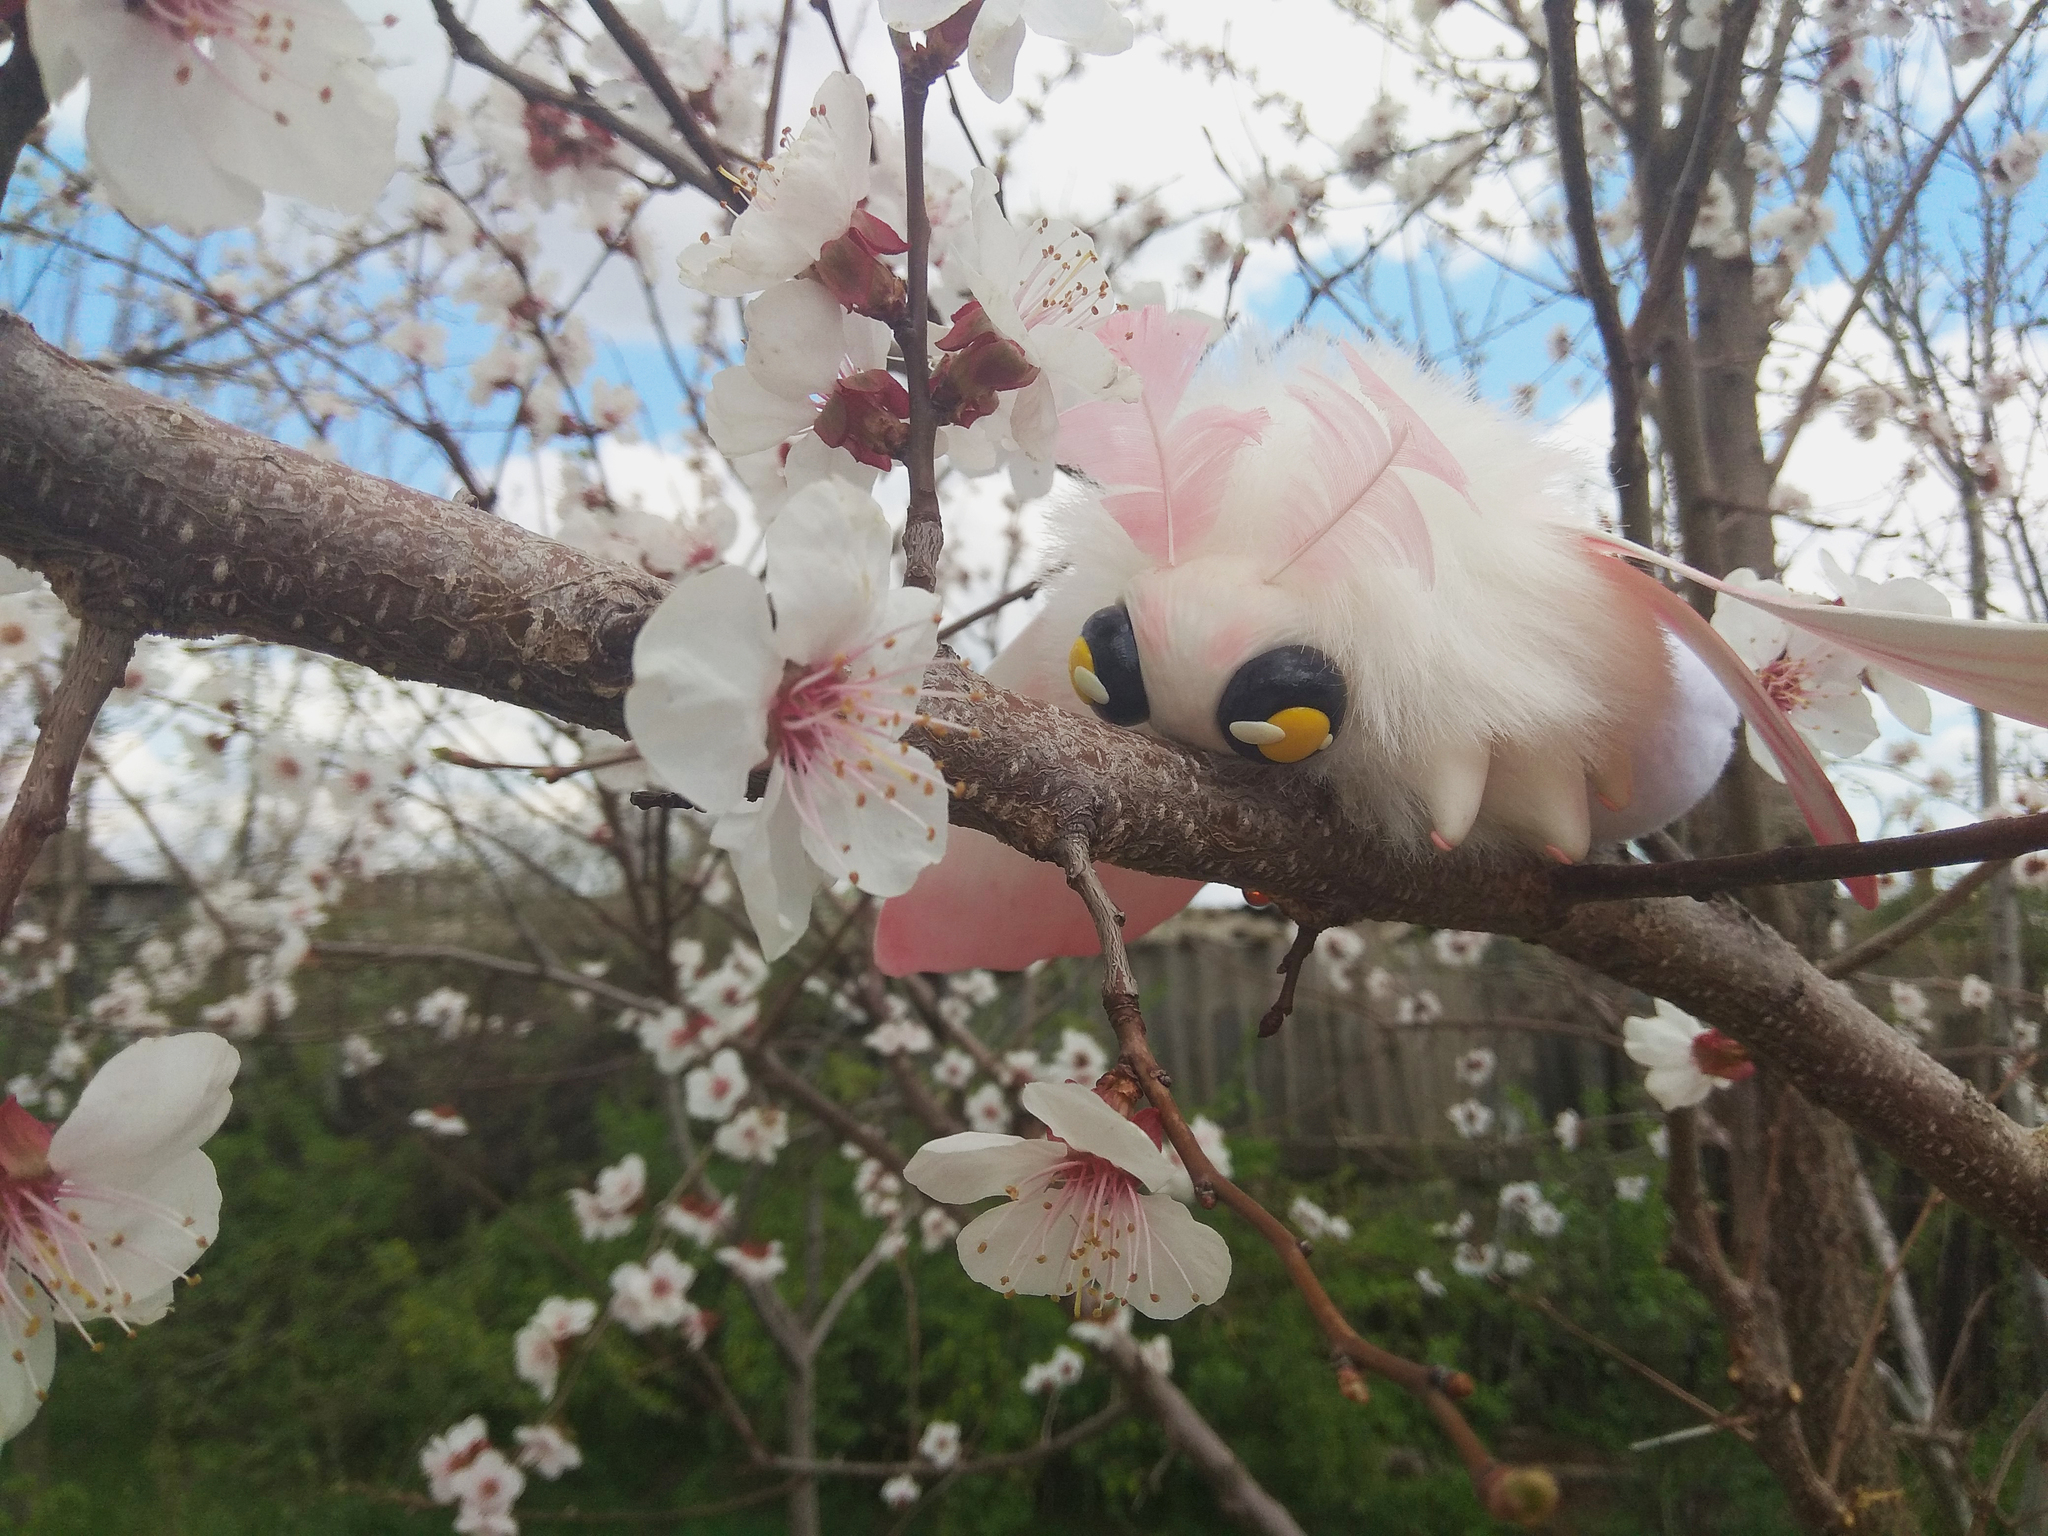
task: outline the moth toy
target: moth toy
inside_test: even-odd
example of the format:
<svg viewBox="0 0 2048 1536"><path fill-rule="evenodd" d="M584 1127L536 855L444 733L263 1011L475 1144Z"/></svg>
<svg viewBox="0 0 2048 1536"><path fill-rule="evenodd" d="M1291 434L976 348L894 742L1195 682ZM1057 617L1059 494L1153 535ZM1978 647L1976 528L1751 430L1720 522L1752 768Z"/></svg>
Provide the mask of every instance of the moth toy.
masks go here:
<svg viewBox="0 0 2048 1536"><path fill-rule="evenodd" d="M1563 863L1662 827L1698 802L1721 774L1743 715L1764 739L1819 841L1854 841L1855 828L1820 765L1751 671L1687 603L1621 555L1677 569L1917 682L2034 724L2048 724L2048 627L1932 618L1751 594L1593 529L1573 491L1578 467L1523 427L1389 353L1310 336L1270 354L1204 364L1212 329L1204 319L1152 307L1116 315L1098 332L1140 381L1138 400L1086 402L1060 417L1060 457L1094 483L1055 512L1058 566L1042 610L987 671L997 685L1201 749L1326 778L1355 822L1419 860L1459 847L1530 850ZM875 949L884 972L1015 969L1044 957L1096 953L1093 926L1057 871L972 830L951 828L945 858L881 911ZM1134 937L1186 905L1200 884L1102 867ZM1874 879L1851 888L1874 905Z"/></svg>

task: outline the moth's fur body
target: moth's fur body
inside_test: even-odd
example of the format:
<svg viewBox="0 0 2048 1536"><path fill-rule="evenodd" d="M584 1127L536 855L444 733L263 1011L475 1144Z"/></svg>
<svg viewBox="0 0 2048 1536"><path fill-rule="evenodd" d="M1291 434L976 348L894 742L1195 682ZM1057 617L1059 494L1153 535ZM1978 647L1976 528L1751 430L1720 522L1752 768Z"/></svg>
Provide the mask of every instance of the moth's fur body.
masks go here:
<svg viewBox="0 0 2048 1536"><path fill-rule="evenodd" d="M1350 358L1328 342L1307 341L1204 371L1187 393L1180 416L1211 409L1262 418L1258 437L1231 455L1210 516L1175 519L1169 564L1156 525L1113 516L1101 494L1074 493L1054 513L1059 565L1044 611L999 663L998 679L1079 709L1063 660L1089 613L1121 602L1137 636L1154 731L1198 748L1230 751L1214 717L1223 687L1243 661L1282 644L1308 643L1333 658L1349 683L1350 713L1328 749L1301 765L1271 771L1326 774L1357 818L1406 843L1515 840L1577 859L1594 836L1633 836L1675 816L1712 782L1726 757L1736 709L1695 665L1685 669L1655 620L1612 583L1606 558L1587 553L1567 493L1578 468L1514 423L1386 351L1358 351L1366 372L1404 402L1412 421L1367 399ZM1436 471L1375 459L1368 429L1346 411L1371 413L1389 447L1425 435L1447 452ZM1361 500L1388 476L1400 477L1395 509L1383 514Z"/></svg>

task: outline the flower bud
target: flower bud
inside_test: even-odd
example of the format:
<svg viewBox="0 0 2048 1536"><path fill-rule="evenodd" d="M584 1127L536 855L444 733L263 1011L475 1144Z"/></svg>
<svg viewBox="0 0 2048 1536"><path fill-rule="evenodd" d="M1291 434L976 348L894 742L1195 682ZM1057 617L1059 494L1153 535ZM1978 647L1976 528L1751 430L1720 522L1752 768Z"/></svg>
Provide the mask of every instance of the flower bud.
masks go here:
<svg viewBox="0 0 2048 1536"><path fill-rule="evenodd" d="M902 384L885 370L865 370L840 378L814 422L815 435L828 447L844 448L859 462L885 471L907 444L909 397Z"/></svg>
<svg viewBox="0 0 2048 1536"><path fill-rule="evenodd" d="M1703 1074L1733 1082L1743 1081L1755 1072L1755 1064L1742 1044L1715 1029L1708 1029L1693 1038L1691 1050L1695 1064Z"/></svg>

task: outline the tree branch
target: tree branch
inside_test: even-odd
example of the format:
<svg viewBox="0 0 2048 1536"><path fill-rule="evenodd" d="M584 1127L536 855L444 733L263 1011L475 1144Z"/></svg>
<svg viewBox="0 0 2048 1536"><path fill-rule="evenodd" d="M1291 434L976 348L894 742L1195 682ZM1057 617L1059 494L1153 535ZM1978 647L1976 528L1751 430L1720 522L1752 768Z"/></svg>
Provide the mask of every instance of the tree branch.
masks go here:
<svg viewBox="0 0 2048 1536"><path fill-rule="evenodd" d="M587 0L589 7L650 90L677 131L714 178L729 158L708 136L684 97L679 93L644 37L631 25L612 0ZM715 179L711 188L692 182L737 212L747 205L738 186L726 181L721 188ZM766 131L772 136L775 128L772 109Z"/></svg>
<svg viewBox="0 0 2048 1536"><path fill-rule="evenodd" d="M39 734L27 768L0 834L0 935L12 930L15 906L33 864L49 838L65 827L73 779L100 711L113 689L124 679L137 639L133 629L110 629L85 621L64 663L60 681L41 717Z"/></svg>
<svg viewBox="0 0 2048 1536"><path fill-rule="evenodd" d="M1639 377L1600 240L1584 138L1576 48L1576 10L1574 0L1545 0L1543 11L1547 34L1552 106L1559 164L1578 269L1578 285L1592 309L1605 353L1613 427L1608 469L1620 503L1622 529L1627 537L1646 546L1654 543L1647 454L1643 443Z"/></svg>
<svg viewBox="0 0 2048 1536"><path fill-rule="evenodd" d="M1651 864L1591 863L1557 869L1551 879L1560 896L1571 901L1707 895L1749 887L1812 882L1866 875L1922 870L1982 860L2003 861L2048 846L2048 814L1993 819L1946 830L1852 844L1792 845L1749 854Z"/></svg>
<svg viewBox="0 0 2048 1536"><path fill-rule="evenodd" d="M1995 858L1978 865L1945 890L1884 929L1821 964L1823 974L1836 979L1847 977L1890 955L1968 903L1971 897L2011 861Z"/></svg>
<svg viewBox="0 0 2048 1536"><path fill-rule="evenodd" d="M123 627L180 635L236 634L303 647L619 733L634 636L668 588L652 577L546 540L499 519L280 446L101 376L38 342L24 321L0 315L0 551L45 571L80 612ZM1443 856L1351 822L1328 786L1291 770L1208 755L999 690L950 659L938 661L926 679L942 715L905 738L940 759L955 790L952 818L1038 858L1056 859L1080 806L1098 858L1147 873L1221 881L1283 895L1294 910L1344 924L1367 917L1511 934L1548 947L1683 1008L1740 1041L1821 1104L2048 1267L2048 1149L1828 980L1778 936L1730 905L1682 900L1567 903L1543 863L1467 850Z"/></svg>

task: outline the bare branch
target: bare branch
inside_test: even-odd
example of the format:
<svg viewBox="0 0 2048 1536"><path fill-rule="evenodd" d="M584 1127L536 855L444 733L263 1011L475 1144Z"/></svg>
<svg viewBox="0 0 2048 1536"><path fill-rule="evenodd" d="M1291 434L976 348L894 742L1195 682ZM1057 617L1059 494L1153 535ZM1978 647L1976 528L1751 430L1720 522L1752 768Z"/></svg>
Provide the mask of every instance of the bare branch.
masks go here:
<svg viewBox="0 0 2048 1536"><path fill-rule="evenodd" d="M697 117L668 76L651 47L611 0L586 0L591 9L659 103L678 133L713 176L726 164L728 157L707 135ZM745 207L745 200L738 187L727 181L718 191L715 178L711 188L692 182L736 211ZM773 110L766 132L774 134Z"/></svg>
<svg viewBox="0 0 2048 1536"><path fill-rule="evenodd" d="M1699 896L1757 886L1803 883L1926 869L1982 860L2002 861L2048 846L2048 815L2029 815L1984 821L1957 828L1852 844L1786 846L1757 853L1656 864L1589 863L1557 870L1551 880L1563 898L1575 901L1643 897Z"/></svg>
<svg viewBox="0 0 2048 1536"><path fill-rule="evenodd" d="M1567 221L1573 238L1579 287L1592 308L1605 353L1614 433L1608 460L1609 473L1620 503L1622 528L1627 537L1645 545L1654 542L1649 489L1649 467L1642 434L1639 377L1600 240L1586 155L1577 64L1577 27L1574 0L1546 0L1543 9L1549 46L1548 59L1559 169L1566 197Z"/></svg>
<svg viewBox="0 0 2048 1536"><path fill-rule="evenodd" d="M1976 866L1948 888L1886 928L1824 962L1819 969L1830 978L1846 978L1893 953L1947 917L1963 908L1975 893L2011 861L1996 858Z"/></svg>
<svg viewBox="0 0 2048 1536"><path fill-rule="evenodd" d="M58 685L42 714L40 731L28 766L0 834L0 935L12 930L15 906L34 862L49 838L65 827L74 776L102 706L125 676L137 639L133 630L104 628L87 619L66 658Z"/></svg>
<svg viewBox="0 0 2048 1536"><path fill-rule="evenodd" d="M1303 1536L1301 1528L1284 1506L1256 1480L1226 1442L1171 1380L1148 1365L1129 1336L1110 1332L1097 1347L1143 1410L1158 1424L1168 1440L1214 1490L1221 1508L1242 1528L1270 1536Z"/></svg>

